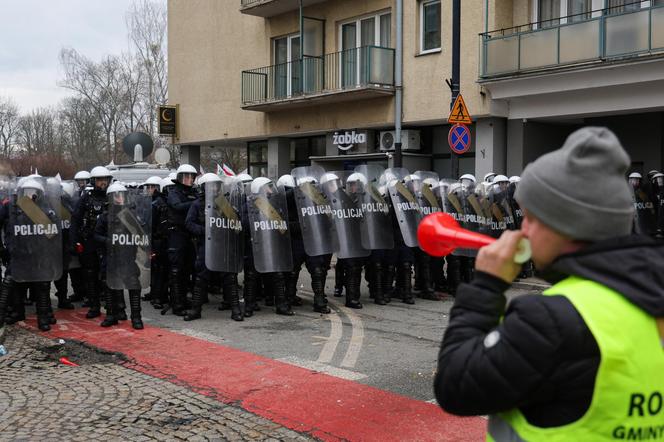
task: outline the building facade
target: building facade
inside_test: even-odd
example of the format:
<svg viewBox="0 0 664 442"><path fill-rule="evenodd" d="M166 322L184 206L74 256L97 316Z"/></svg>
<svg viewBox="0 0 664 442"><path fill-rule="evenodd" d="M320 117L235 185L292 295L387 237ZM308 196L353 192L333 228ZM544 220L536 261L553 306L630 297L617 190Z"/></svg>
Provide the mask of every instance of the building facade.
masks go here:
<svg viewBox="0 0 664 442"><path fill-rule="evenodd" d="M445 82L452 70L452 2L448 0L403 0L403 105L402 120L403 166L411 170L432 169L445 178L464 173L482 174L492 171L518 175L527 162L559 146L568 133L585 124L607 125L616 131L632 156L635 170L661 168L664 157L664 9L663 0L633 3L610 0L462 0L461 20L461 92L473 117L471 150L459 157L451 153L447 139L451 92ZM168 0L169 103L179 105L179 138L185 159L195 163L199 146L232 147L248 150L249 173L275 178L296 166L320 164L327 170L348 169L365 162L393 166L395 111L396 0Z"/></svg>

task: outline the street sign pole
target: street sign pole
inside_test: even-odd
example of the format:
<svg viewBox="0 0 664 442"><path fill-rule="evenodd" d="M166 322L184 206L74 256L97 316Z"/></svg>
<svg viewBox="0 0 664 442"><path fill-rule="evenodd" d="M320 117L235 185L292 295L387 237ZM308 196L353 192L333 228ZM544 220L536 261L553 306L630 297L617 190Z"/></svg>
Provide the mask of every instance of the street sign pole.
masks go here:
<svg viewBox="0 0 664 442"><path fill-rule="evenodd" d="M460 91L460 49L461 27L461 0L453 0L453 24L452 47L452 78L450 83L451 97L450 110L452 110ZM452 152L451 159L451 169L452 177L459 178L459 156Z"/></svg>

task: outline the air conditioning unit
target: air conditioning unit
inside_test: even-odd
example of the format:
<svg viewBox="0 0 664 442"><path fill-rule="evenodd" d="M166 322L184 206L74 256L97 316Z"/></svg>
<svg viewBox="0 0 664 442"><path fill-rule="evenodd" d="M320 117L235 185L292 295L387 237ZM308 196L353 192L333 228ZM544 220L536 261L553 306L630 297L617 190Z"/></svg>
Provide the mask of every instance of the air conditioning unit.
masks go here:
<svg viewBox="0 0 664 442"><path fill-rule="evenodd" d="M402 144L402 150L407 151L420 151L420 130L402 130L401 134ZM392 151L395 149L394 145L396 141L395 137L397 132L393 130L391 131L384 131L380 132L380 151Z"/></svg>

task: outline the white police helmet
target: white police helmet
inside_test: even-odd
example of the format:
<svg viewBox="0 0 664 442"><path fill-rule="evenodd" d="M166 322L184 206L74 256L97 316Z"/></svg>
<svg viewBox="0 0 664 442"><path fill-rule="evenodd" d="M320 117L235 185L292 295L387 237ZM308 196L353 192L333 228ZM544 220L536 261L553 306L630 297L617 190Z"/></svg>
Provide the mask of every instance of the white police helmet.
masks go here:
<svg viewBox="0 0 664 442"><path fill-rule="evenodd" d="M111 184L106 191L107 195L114 193L122 192L126 192L127 188L123 185L117 182L112 184Z"/></svg>
<svg viewBox="0 0 664 442"><path fill-rule="evenodd" d="M362 183L365 187L367 185L368 181L365 175L361 173L355 172L354 173L353 173L347 178L346 183L356 182L358 181Z"/></svg>
<svg viewBox="0 0 664 442"><path fill-rule="evenodd" d="M258 194L261 188L265 185L272 182L273 181L268 178L264 177L258 177L251 182L251 186L250 188L252 193L254 194Z"/></svg>
<svg viewBox="0 0 664 442"><path fill-rule="evenodd" d="M280 177L277 182L277 185L280 186L291 188L295 187L295 182L291 174L285 174Z"/></svg>
<svg viewBox="0 0 664 442"><path fill-rule="evenodd" d="M151 176L145 181L144 185L151 185L160 186L162 181L162 180L160 177L156 176Z"/></svg>
<svg viewBox="0 0 664 442"><path fill-rule="evenodd" d="M212 182L220 182L222 181L220 177L217 174L213 173L206 173L199 178L198 183L199 186L204 186L205 183Z"/></svg>
<svg viewBox="0 0 664 442"><path fill-rule="evenodd" d="M337 180L340 178L335 174L333 173L325 173L321 178L321 184L324 184L330 181Z"/></svg>
<svg viewBox="0 0 664 442"><path fill-rule="evenodd" d="M84 170L77 172L74 177L74 180L88 180L91 178L91 174L87 171Z"/></svg>
<svg viewBox="0 0 664 442"><path fill-rule="evenodd" d="M162 178L160 190L163 192L166 187L175 185L171 178L166 177L168 178Z"/></svg>
<svg viewBox="0 0 664 442"><path fill-rule="evenodd" d="M90 177L91 179L102 178L112 178L112 174L111 173L106 167L102 166L97 166L92 169L90 173Z"/></svg>
<svg viewBox="0 0 664 442"><path fill-rule="evenodd" d="M244 183L247 183L253 181L253 177L250 175L246 173L242 173L238 175L237 174L237 179L238 179Z"/></svg>

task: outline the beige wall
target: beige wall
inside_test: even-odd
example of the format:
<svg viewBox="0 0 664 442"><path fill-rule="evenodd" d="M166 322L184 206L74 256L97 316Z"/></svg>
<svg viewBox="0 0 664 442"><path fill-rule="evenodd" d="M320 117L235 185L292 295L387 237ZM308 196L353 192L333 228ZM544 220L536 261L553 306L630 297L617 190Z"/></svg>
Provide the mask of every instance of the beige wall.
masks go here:
<svg viewBox="0 0 664 442"><path fill-rule="evenodd" d="M258 139L270 136L306 134L344 128L389 126L394 124L394 97L359 100L337 104L327 104L294 110L267 113L241 110L241 70L271 65L272 60L270 38L298 32L298 13L294 11L268 19L240 14L240 0L168 0L169 31L169 102L180 104L180 143L211 143L225 140ZM404 5L404 123L444 122L449 110L450 92L444 80L451 76L452 4L450 0L442 0L442 50L438 53L419 56L419 6L416 0L405 0ZM479 33L484 31L484 0L462 0L462 41L461 90L473 116L488 116L488 98L482 98L477 82L479 53ZM392 44L395 40L394 0L337 0L324 2L305 9L305 15L325 19L325 53L338 52L338 29L340 21L389 8L393 14ZM527 0L490 0L490 26L509 22L510 13L516 14L516 5ZM496 15L496 2L500 7Z"/></svg>

